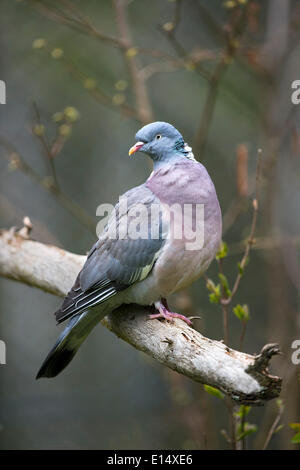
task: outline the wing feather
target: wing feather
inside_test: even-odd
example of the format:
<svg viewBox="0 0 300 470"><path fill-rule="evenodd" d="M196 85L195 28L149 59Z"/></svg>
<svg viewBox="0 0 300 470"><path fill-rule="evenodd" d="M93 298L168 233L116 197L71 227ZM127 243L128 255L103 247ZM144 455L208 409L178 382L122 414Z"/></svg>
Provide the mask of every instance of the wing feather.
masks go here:
<svg viewBox="0 0 300 470"><path fill-rule="evenodd" d="M158 257L166 236L167 228L163 221L161 213L159 219L159 235L157 239L151 239L151 225L152 221L150 214L152 204L160 204L155 195L144 184L127 192L122 197L127 199L127 211L121 214L120 203L116 206L114 212L109 219L107 225L99 239L90 250L85 264L78 276L73 287L66 297L60 309L55 313L56 319L59 323L87 309L104 302L127 287L146 278L152 269L155 262ZM124 233L133 217L127 212L141 203L147 208L147 216L148 230L146 236L133 239L128 232L124 239L117 236L119 232ZM115 238L110 237L113 222L120 230Z"/></svg>

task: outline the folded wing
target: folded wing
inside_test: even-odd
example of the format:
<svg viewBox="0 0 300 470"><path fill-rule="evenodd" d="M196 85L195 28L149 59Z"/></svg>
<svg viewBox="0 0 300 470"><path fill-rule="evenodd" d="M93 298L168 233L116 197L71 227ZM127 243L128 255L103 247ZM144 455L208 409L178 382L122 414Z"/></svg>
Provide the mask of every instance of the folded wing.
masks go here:
<svg viewBox="0 0 300 470"><path fill-rule="evenodd" d="M104 302L124 289L146 278L152 269L154 264L158 257L164 243L168 229L168 224L163 222L159 201L153 193L144 185L132 189L123 195L109 219L104 231L91 250L84 266L78 276L74 285L66 297L60 309L55 313L56 319L59 323L81 312Z"/></svg>

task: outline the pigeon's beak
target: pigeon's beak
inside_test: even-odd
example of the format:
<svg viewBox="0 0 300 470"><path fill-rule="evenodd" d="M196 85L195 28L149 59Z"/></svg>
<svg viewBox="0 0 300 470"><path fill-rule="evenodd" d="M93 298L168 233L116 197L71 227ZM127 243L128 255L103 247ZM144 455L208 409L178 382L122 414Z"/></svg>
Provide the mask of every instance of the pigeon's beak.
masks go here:
<svg viewBox="0 0 300 470"><path fill-rule="evenodd" d="M129 155L131 155L138 151L143 147L144 143L145 142L138 142L133 146L131 147L129 151Z"/></svg>

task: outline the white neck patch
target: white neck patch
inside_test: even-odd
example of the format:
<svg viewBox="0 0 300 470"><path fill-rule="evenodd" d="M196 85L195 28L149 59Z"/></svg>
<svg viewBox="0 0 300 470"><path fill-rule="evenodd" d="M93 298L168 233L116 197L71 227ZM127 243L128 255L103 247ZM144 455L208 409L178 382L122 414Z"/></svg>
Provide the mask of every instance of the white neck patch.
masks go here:
<svg viewBox="0 0 300 470"><path fill-rule="evenodd" d="M191 160L196 161L194 155L192 151L192 149L186 142L184 145L184 151L187 152L186 158L190 159Z"/></svg>

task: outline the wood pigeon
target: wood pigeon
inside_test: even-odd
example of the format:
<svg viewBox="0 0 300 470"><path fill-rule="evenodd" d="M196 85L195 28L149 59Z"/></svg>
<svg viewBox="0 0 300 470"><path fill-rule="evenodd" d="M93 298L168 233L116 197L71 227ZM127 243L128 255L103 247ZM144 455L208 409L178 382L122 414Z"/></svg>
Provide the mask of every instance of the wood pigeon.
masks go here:
<svg viewBox="0 0 300 470"><path fill-rule="evenodd" d="M89 253L87 259L72 288L65 298L61 307L55 314L58 323L69 320L67 325L43 363L36 377L53 377L60 373L69 363L87 336L100 320L122 304L153 305L157 311L148 317L152 319L161 318L171 321L177 317L191 325L190 320L182 315L169 311L166 299L170 294L186 287L198 278L208 267L215 256L221 241L222 225L220 208L214 185L204 166L195 160L192 150L184 141L182 135L170 124L163 122L154 122L143 127L136 134L136 143L129 151L129 156L139 151L148 155L153 161L153 171L145 183L130 190L121 197L98 240ZM195 235L197 228L203 236L199 246L187 246L191 241L190 233ZM197 207L203 208L201 221L197 219ZM146 229L139 232L141 225ZM128 230L134 226L137 230Z"/></svg>

